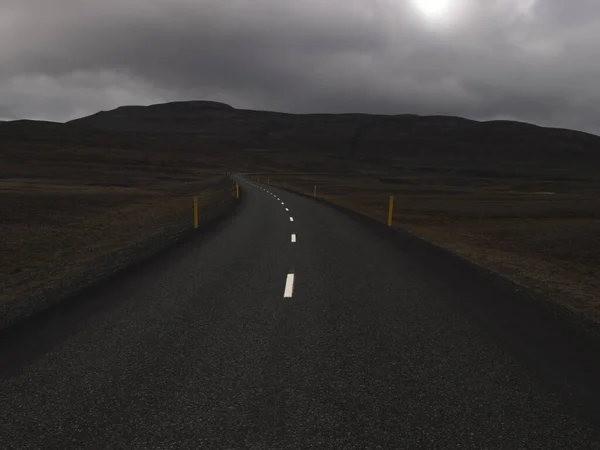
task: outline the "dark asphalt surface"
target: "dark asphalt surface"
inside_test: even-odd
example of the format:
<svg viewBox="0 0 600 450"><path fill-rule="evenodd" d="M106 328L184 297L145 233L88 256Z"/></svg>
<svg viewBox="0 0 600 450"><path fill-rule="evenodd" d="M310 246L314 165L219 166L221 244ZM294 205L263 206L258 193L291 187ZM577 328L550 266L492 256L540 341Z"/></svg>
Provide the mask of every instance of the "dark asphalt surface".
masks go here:
<svg viewBox="0 0 600 450"><path fill-rule="evenodd" d="M460 283L448 281L443 265L429 268L418 254L401 252L387 240L337 210L304 197L264 186L282 199L243 182L243 201L238 210L212 233L194 239L89 294L76 306L18 338L4 339L0 372L0 448L170 448L243 448L544 449L600 449L598 430L577 407L577 401L568 401L551 384L534 372L465 311L465 296L473 295L467 279ZM283 298L287 273L296 274L292 298ZM297 243L291 243L291 233L297 233Z"/></svg>

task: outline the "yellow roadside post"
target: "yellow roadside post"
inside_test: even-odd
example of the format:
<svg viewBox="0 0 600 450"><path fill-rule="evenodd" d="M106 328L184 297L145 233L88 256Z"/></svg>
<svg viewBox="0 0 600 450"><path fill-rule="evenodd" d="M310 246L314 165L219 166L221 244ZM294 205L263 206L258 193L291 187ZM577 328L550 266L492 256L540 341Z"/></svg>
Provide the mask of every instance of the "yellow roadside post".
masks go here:
<svg viewBox="0 0 600 450"><path fill-rule="evenodd" d="M313 191L313 196L316 197L317 191L317 186L315 183Z"/></svg>
<svg viewBox="0 0 600 450"><path fill-rule="evenodd" d="M393 213L393 209L394 197L392 196L390 196L389 205L388 222L388 226L391 227L392 225Z"/></svg>
<svg viewBox="0 0 600 450"><path fill-rule="evenodd" d="M236 198L240 199L239 198L239 183L236 182Z"/></svg>
<svg viewBox="0 0 600 450"><path fill-rule="evenodd" d="M198 229L199 225L198 208L198 197L196 196L195 195L193 203L194 209L194 229Z"/></svg>

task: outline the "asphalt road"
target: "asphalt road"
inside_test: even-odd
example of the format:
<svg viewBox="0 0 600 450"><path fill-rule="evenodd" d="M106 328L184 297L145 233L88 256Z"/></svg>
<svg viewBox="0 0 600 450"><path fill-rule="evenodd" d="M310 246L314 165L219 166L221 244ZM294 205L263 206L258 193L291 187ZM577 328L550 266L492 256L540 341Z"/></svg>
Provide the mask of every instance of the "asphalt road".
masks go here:
<svg viewBox="0 0 600 450"><path fill-rule="evenodd" d="M401 250L360 222L335 209L296 194L243 181L243 201L236 212L209 235L200 236L89 293L70 309L2 340L0 379L0 448L38 448L242 448L547 449L600 449L597 429L577 405L506 346L465 308L478 294L466 273L460 284L445 264L429 265L418 252Z"/></svg>

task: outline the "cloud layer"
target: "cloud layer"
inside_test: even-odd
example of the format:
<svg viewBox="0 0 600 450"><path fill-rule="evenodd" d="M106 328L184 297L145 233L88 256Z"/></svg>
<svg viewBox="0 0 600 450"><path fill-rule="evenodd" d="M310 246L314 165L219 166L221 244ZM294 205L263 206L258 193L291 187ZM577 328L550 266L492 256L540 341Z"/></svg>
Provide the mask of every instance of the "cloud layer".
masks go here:
<svg viewBox="0 0 600 450"><path fill-rule="evenodd" d="M270 109L293 112L356 112L450 114L479 119L510 118L542 124L600 132L600 2L593 0L446 0L447 8L435 16L425 12L426 0L107 0L0 0L0 118L30 118L65 120L125 104L147 104L171 100L202 99L224 101L241 108Z"/></svg>

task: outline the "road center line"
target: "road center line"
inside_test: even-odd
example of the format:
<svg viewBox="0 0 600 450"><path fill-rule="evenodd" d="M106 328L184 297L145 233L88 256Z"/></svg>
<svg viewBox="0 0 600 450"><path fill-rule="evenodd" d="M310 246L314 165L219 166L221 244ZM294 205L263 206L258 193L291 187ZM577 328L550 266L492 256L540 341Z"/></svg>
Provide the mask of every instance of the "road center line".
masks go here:
<svg viewBox="0 0 600 450"><path fill-rule="evenodd" d="M287 276L285 288L284 293L284 298L291 298L293 293L294 281L294 274L288 274Z"/></svg>
<svg viewBox="0 0 600 450"><path fill-rule="evenodd" d="M289 208L285 208L286 211L289 211Z"/></svg>
<svg viewBox="0 0 600 450"><path fill-rule="evenodd" d="M296 243L296 234L292 234L291 237L291 241L292 243Z"/></svg>
<svg viewBox="0 0 600 450"><path fill-rule="evenodd" d="M294 221L293 217L290 217L290 222L293 222Z"/></svg>

